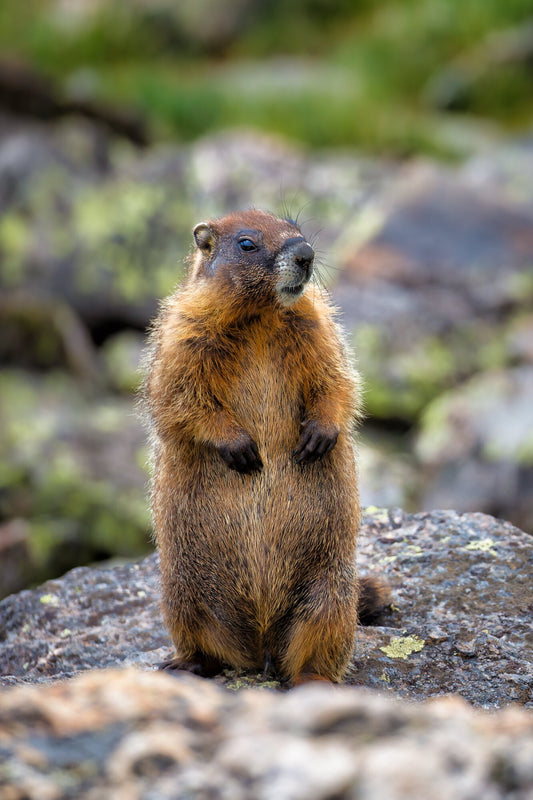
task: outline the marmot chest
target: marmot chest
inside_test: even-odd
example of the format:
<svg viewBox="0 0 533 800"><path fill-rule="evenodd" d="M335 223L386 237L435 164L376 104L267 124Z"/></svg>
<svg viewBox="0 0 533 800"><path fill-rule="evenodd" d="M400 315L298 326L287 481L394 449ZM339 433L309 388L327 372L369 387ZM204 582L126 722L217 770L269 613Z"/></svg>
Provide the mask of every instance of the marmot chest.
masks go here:
<svg viewBox="0 0 533 800"><path fill-rule="evenodd" d="M259 447L272 451L285 450L294 448L298 438L303 408L304 379L298 364L293 348L275 340L269 342L263 339L258 342L251 340L243 350L235 378L228 387L228 404L240 423L258 443Z"/></svg>

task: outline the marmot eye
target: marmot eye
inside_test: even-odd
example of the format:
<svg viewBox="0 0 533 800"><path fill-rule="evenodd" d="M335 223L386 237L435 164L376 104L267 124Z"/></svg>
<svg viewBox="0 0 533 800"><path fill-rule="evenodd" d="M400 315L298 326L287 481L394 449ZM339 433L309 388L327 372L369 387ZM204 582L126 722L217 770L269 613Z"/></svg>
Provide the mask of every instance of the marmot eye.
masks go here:
<svg viewBox="0 0 533 800"><path fill-rule="evenodd" d="M245 238L238 241L238 243L241 250L245 252L253 251L258 249L252 240L248 238Z"/></svg>

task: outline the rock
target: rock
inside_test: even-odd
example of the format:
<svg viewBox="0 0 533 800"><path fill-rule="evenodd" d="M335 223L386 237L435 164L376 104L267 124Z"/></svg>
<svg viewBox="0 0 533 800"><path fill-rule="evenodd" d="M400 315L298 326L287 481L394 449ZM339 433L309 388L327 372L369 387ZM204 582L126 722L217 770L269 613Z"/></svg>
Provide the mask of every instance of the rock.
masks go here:
<svg viewBox="0 0 533 800"><path fill-rule="evenodd" d="M303 686L286 696L254 689L234 694L193 676L172 677L128 669L95 671L52 686L20 686L0 693L0 745L5 767L0 768L0 784L8 800L27 798L132 798L160 800L188 797L241 800L326 800L333 797L345 800L394 798L400 800L431 797L437 800L478 798L527 800L533 791L533 714L514 706L490 714L473 710L455 697L422 704L408 704L350 687Z"/></svg>
<svg viewBox="0 0 533 800"><path fill-rule="evenodd" d="M309 236L320 234L320 255L326 253L354 212L398 171L394 164L335 152L308 156L302 151L274 137L238 131L233 131L198 140L189 153L190 179L199 213L207 216L220 214L230 209L254 206L266 208L299 220ZM333 265L324 264L324 274L331 279L328 271Z"/></svg>
<svg viewBox="0 0 533 800"><path fill-rule="evenodd" d="M110 172L111 142L94 126L85 122L71 122L53 127L40 123L21 122L19 118L0 113L0 210L3 212L11 208L33 209L36 198L32 197L32 182L46 172L54 175L51 187L57 202L57 189L65 183L91 182ZM9 277L5 272L2 277L4 281ZM8 246L11 239L8 234Z"/></svg>
<svg viewBox="0 0 533 800"><path fill-rule="evenodd" d="M14 370L4 370L0 387L0 415L2 419L0 434L0 520L19 520L24 530L24 546L27 556L23 575L31 582L58 575L76 565L116 555L132 557L149 550L150 521L145 495L146 473L143 468L146 462L145 436L135 416L131 399L96 394L59 371L33 375ZM14 589L8 580L0 586L0 596Z"/></svg>
<svg viewBox="0 0 533 800"><path fill-rule="evenodd" d="M190 48L210 53L221 53L245 31L249 28L250 24L256 17L256 3L252 0L237 0L218 2L214 0L201 0L193 5L175 4L167 1L166 3L159 2L159 14L164 13L174 24L184 42L188 42ZM146 4L137 2L138 7L146 9Z"/></svg>
<svg viewBox="0 0 533 800"><path fill-rule="evenodd" d="M489 152L471 158L462 169L462 174L468 183L479 191L490 191L497 186L501 194L520 206L533 210L533 191L528 177L533 171L533 138L525 138L504 143L496 147L491 148Z"/></svg>
<svg viewBox="0 0 533 800"><path fill-rule="evenodd" d="M529 440L527 407L532 397L530 384L524 382L513 404L524 412L510 414L506 391L494 390L489 412L478 415L475 421L477 440L490 442L496 422L502 419L500 440L509 435L508 446L487 458L469 450L460 424L450 420L437 432L436 418L456 389L463 402L470 382L492 393L492 374L500 370L528 369L533 362L532 331L533 194L526 178L533 148L530 140L524 140L471 160L461 169L448 169L415 162L396 175L385 189L376 191L345 228L336 245L336 262L345 268L333 292L345 326L351 333L359 367L365 381L365 405L373 427L392 428L386 459L386 490L400 496L399 504L410 509L448 507L466 511L481 510L507 519L527 530L532 530L531 495L533 472L522 456ZM438 435L448 437L446 447L456 455L427 454L426 442ZM370 479L380 459L379 450L370 452ZM410 432L398 450L396 430ZM387 495L377 494L377 504L388 504ZM515 447L516 435L524 440ZM477 416L472 404L470 417ZM466 456L458 463L459 451Z"/></svg>
<svg viewBox="0 0 533 800"><path fill-rule="evenodd" d="M33 141L39 138L40 130L22 131L13 126L0 141L0 185L9 187L0 197L4 213L0 222L0 249L4 260L0 285L3 290L17 291L69 305L98 340L124 326L143 328L157 309L157 298L169 293L182 274L181 259L189 247L191 222L184 210L183 188L175 183L175 172L168 175L166 184L158 186L128 177L127 163L137 160L112 141L101 140L91 129L73 124L44 132L34 154Z"/></svg>
<svg viewBox="0 0 533 800"><path fill-rule="evenodd" d="M411 515L398 511L371 510L364 519L358 558L361 574L372 572L385 576L392 587L393 607L375 626L359 628L352 670L346 682L396 696L417 700L454 692L477 706L496 707L515 702L533 708L533 632L530 621L533 608L533 539L508 524L484 515L436 512ZM78 568L62 578L5 599L0 605L0 638L2 654L3 683L40 682L67 677L87 669L131 665L152 667L172 652L159 612L157 554L139 563L105 570ZM277 686L270 678L228 670L214 681L233 687L259 684Z"/></svg>
<svg viewBox="0 0 533 800"><path fill-rule="evenodd" d="M27 64L18 61L2 59L0 63L0 109L22 116L33 117L45 120L51 120L70 115L79 115L110 130L114 135L123 136L140 146L148 145L148 138L145 121L136 113L124 108L120 109L85 97L63 97L58 87L50 80L43 77L41 73L34 70Z"/></svg>
<svg viewBox="0 0 533 800"><path fill-rule="evenodd" d="M366 398L369 412L377 418L415 420L426 404L444 390L481 369L508 363L512 357L501 340L504 328L522 310L529 310L533 287L531 279L533 211L525 205L519 205L493 187L475 187L460 174L415 163L395 180L381 198L375 199L347 227L337 247L339 264L345 271L334 295L343 308L345 324L354 330L355 347L368 388Z"/></svg>
<svg viewBox="0 0 533 800"><path fill-rule="evenodd" d="M446 506L453 501L461 512L475 507L487 509L496 515L520 521L525 530L533 531L533 499L526 487L533 485L533 366L524 366L511 369L485 372L437 399L429 405L422 416L420 430L415 443L416 451L428 478L423 499L426 507Z"/></svg>
<svg viewBox="0 0 533 800"><path fill-rule="evenodd" d="M13 519L0 525L0 597L17 592L26 587L34 576L34 572L32 568L29 547L28 525L23 520Z"/></svg>
<svg viewBox="0 0 533 800"><path fill-rule="evenodd" d="M393 167L354 157L333 155L311 158L273 138L239 132L209 137L183 148L153 148L144 155L125 151L112 141L105 142L104 168L98 163L96 141L91 145L87 129L71 124L55 131L47 131L33 153L34 140L39 135L14 128L0 138L0 184L11 187L0 199L4 214L0 222L0 252L4 258L0 286L4 291L17 291L69 305L98 342L125 327L144 329L156 312L159 299L172 291L184 274L184 258L192 246L191 227L200 219L256 204L295 216L305 207L305 217L317 219L310 231L325 225L321 246L329 246L349 212L380 184ZM329 268L323 267L323 279L327 278Z"/></svg>

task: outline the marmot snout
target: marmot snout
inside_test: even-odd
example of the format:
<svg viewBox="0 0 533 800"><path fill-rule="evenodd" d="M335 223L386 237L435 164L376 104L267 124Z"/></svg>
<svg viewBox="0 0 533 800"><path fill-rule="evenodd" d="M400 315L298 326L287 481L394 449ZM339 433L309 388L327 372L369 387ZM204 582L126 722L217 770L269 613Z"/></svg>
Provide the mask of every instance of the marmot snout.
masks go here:
<svg viewBox="0 0 533 800"><path fill-rule="evenodd" d="M315 253L311 246L301 237L295 237L287 240L281 249L276 259L276 266L279 272L277 287L278 297L284 305L289 306L299 298L303 293L307 284L311 278Z"/></svg>

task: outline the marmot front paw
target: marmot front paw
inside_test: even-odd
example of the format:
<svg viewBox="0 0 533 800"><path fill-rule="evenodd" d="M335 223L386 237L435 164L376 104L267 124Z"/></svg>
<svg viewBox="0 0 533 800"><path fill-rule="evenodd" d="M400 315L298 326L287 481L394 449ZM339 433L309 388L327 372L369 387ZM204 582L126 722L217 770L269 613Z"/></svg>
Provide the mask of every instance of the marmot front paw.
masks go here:
<svg viewBox="0 0 533 800"><path fill-rule="evenodd" d="M302 431L299 442L292 454L297 463L308 464L316 461L322 458L333 449L337 441L339 430L335 426L331 425L326 426L316 420L308 420L302 424Z"/></svg>
<svg viewBox="0 0 533 800"><path fill-rule="evenodd" d="M246 474L255 471L261 470L263 466L256 443L245 431L239 438L229 443L220 444L216 449L228 467L233 470Z"/></svg>

